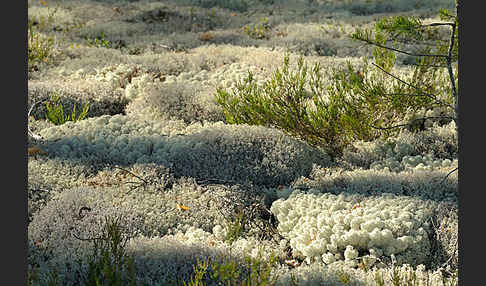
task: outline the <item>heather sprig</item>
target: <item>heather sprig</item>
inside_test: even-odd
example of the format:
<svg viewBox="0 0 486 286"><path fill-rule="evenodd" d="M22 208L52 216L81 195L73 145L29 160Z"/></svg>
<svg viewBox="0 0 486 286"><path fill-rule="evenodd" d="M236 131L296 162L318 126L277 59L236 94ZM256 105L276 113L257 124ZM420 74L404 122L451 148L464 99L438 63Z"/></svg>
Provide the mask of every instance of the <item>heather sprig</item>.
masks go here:
<svg viewBox="0 0 486 286"><path fill-rule="evenodd" d="M62 104L58 101L61 99L57 96L53 96L51 100L46 102L46 107L47 111L46 115L46 119L56 125L61 125L68 121L72 121L74 122L82 120L85 118L89 110L89 102L87 101L84 106L82 111L78 116L76 113L76 105L73 106L73 110L70 116L66 114L64 114L64 110Z"/></svg>
<svg viewBox="0 0 486 286"><path fill-rule="evenodd" d="M110 285L116 286L127 285L135 285L135 271L133 267L133 258L126 255L125 245L131 239L122 233L119 218L105 217L105 224L100 237L94 238L82 239L91 241L94 247L93 253L88 262L88 272L83 282L87 286Z"/></svg>

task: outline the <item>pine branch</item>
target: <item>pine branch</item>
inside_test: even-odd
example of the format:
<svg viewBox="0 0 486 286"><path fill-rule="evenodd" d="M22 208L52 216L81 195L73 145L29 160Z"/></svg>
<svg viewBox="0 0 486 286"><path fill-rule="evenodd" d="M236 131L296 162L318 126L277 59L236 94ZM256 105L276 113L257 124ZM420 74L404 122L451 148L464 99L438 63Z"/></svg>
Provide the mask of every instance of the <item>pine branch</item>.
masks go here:
<svg viewBox="0 0 486 286"><path fill-rule="evenodd" d="M406 54L411 56L420 57L440 57L447 58L448 56L449 55L439 54L418 54L412 53L394 48L380 44L377 43L367 39L355 37L355 39L359 40L372 45L378 46L378 47L390 50L401 53Z"/></svg>
<svg viewBox="0 0 486 286"><path fill-rule="evenodd" d="M453 109L454 109L454 107L438 99L437 98L435 95L427 93L423 93L421 89L418 87L407 82L392 74L388 72L384 69L378 65L374 63L371 63L378 68L386 74L407 85L415 89L420 92L421 92L418 96L423 96L428 97L432 99L438 104L447 106Z"/></svg>

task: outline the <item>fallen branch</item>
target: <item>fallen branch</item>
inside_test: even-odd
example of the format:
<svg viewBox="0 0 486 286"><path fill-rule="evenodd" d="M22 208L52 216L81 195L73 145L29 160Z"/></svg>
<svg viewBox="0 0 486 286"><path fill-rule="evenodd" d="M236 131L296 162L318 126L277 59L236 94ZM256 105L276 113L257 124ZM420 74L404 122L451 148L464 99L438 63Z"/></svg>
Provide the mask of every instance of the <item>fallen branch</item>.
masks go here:
<svg viewBox="0 0 486 286"><path fill-rule="evenodd" d="M144 190L149 183L149 182L139 176L138 176L132 172L123 168L116 166L112 166L115 168L119 169L128 173L134 177L135 177L140 180L144 182L125 182L128 184L139 184L136 186L130 186L130 191L132 191L140 187L141 186L143 186Z"/></svg>

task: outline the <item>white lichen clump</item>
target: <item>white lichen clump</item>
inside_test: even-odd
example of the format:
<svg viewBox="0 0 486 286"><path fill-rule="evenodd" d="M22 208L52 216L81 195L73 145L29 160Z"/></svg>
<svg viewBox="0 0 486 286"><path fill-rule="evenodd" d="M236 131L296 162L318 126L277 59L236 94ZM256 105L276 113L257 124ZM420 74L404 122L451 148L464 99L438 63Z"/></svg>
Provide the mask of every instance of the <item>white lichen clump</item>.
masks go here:
<svg viewBox="0 0 486 286"><path fill-rule="evenodd" d="M225 242L224 238L226 231L221 225L217 225L213 228L213 232L212 234L201 229L193 227L188 227L186 232L179 232L173 236L178 240L187 244L205 244L214 247L221 247L230 248L233 255L242 259L248 256L257 259L262 259L266 261L273 255L279 255L283 256L283 248L275 245L270 241L264 240L260 240L254 237L240 237L231 243Z"/></svg>
<svg viewBox="0 0 486 286"><path fill-rule="evenodd" d="M237 82L242 80L248 76L248 72L251 71L256 81L262 84L265 77L264 71L255 66L243 63L233 63L229 65L224 65L211 72L204 70L197 72L191 71L183 72L176 76L172 75L166 77L165 83L170 83L183 81L187 81L190 83L206 86L220 87L230 89L235 87Z"/></svg>
<svg viewBox="0 0 486 286"><path fill-rule="evenodd" d="M148 74L143 74L140 76L132 78L131 82L126 85L125 92L125 96L128 100L132 100L143 93L144 89L148 88L152 86L154 81L152 77Z"/></svg>
<svg viewBox="0 0 486 286"><path fill-rule="evenodd" d="M379 170L397 171L404 170L428 170L430 171L445 168L453 168L458 166L458 159L451 160L446 158L447 159L434 158L434 156L430 154L424 155L404 156L400 162L391 158L388 158L382 161L373 163L370 165L370 169Z"/></svg>
<svg viewBox="0 0 486 286"><path fill-rule="evenodd" d="M358 141L353 143L349 148L344 151L343 159L348 163L357 167L396 172L407 171L427 170L429 171L445 169L451 169L458 166L457 153L457 141L456 126L453 121L448 124L443 126L435 125L428 130L417 133L413 133L405 131L394 137L389 138L386 140L377 140L370 142Z"/></svg>
<svg viewBox="0 0 486 286"><path fill-rule="evenodd" d="M120 64L116 66L110 66L104 67L100 69L96 69L96 74L91 78L97 81L107 82L111 83L113 87L122 86L126 86L129 82L127 75L133 73L138 67L125 64Z"/></svg>
<svg viewBox="0 0 486 286"><path fill-rule="evenodd" d="M132 116L115 115L90 118L77 122L70 122L42 130L39 134L48 140L43 149L51 155L93 163L105 163L125 165L137 163L155 163L171 167L176 175L200 178L218 178L228 180L252 180L256 183L269 185L288 184L291 180L304 175L311 170L312 163L327 165L329 161L329 156L284 134L278 130L259 126L227 125L220 123L196 123L187 125L180 121L165 121L147 120Z"/></svg>
<svg viewBox="0 0 486 286"><path fill-rule="evenodd" d="M429 228L427 221L431 214L431 209L429 203L408 197L385 194L369 198L357 195L307 194L295 190L287 200L279 199L272 204L271 211L276 216L279 223L278 230L289 241L294 253L308 262L321 261L328 264L344 260L349 266L356 266L359 259L366 258L367 262L373 264L378 260L395 256L399 264L407 263L415 265L422 263L426 252L430 247L427 232Z"/></svg>

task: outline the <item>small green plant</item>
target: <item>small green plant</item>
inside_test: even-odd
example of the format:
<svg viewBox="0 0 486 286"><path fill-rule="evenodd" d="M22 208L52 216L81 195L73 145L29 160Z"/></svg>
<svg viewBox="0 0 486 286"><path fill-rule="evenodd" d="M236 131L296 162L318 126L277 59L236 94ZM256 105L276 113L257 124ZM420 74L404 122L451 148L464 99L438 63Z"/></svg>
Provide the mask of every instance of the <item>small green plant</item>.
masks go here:
<svg viewBox="0 0 486 286"><path fill-rule="evenodd" d="M385 282L383 276L380 272L376 271L378 272L375 272L375 276L374 278L377 286L384 286L385 284Z"/></svg>
<svg viewBox="0 0 486 286"><path fill-rule="evenodd" d="M202 261L198 259L196 265L193 265L193 270L194 272L189 281L187 285L185 281L183 281L183 285L186 286L203 286L204 284L202 281L204 277L204 276L207 272L210 265L210 260L208 259L202 260Z"/></svg>
<svg viewBox="0 0 486 286"><path fill-rule="evenodd" d="M28 65L29 71L32 71L38 69L38 64L42 62L47 63L51 55L53 54L54 39L51 35L50 37L42 35L39 27L34 26L33 22L29 20L28 25Z"/></svg>
<svg viewBox="0 0 486 286"><path fill-rule="evenodd" d="M375 273L374 280L377 286L391 285L396 286L407 286L428 285L432 285L428 274L419 278L419 276L417 276L416 269L411 268L406 272L402 272L399 267L392 265L384 271L376 271ZM441 285L457 285L457 271L454 275L452 272L450 276L442 276L442 284L438 283Z"/></svg>
<svg viewBox="0 0 486 286"><path fill-rule="evenodd" d="M361 260L358 265L358 268L362 270L367 273L370 269L370 265L369 264L365 259L361 259Z"/></svg>
<svg viewBox="0 0 486 286"><path fill-rule="evenodd" d="M78 115L76 115L76 105L73 106L73 110L70 116L64 114L62 103L59 102L59 96L53 96L51 100L46 102L46 107L47 111L46 115L46 119L56 125L61 125L68 121L72 121L74 122L79 121L85 118L88 112L89 108L89 102L87 101L84 106L82 112Z"/></svg>
<svg viewBox="0 0 486 286"><path fill-rule="evenodd" d="M50 271L49 279L47 285L50 286L55 286L59 285L59 277L56 270L55 269Z"/></svg>
<svg viewBox="0 0 486 286"><path fill-rule="evenodd" d="M93 39L87 38L88 44L95 47L99 47L110 48L111 46L111 42L110 44L109 40L105 39L105 34L102 32L100 36L96 37Z"/></svg>
<svg viewBox="0 0 486 286"><path fill-rule="evenodd" d="M449 274L448 276L444 276L443 281L443 285L450 286L458 285L458 279L459 273L458 275L458 270L457 268L454 272L450 273Z"/></svg>
<svg viewBox="0 0 486 286"><path fill-rule="evenodd" d="M235 283L241 276L241 272L238 268L237 263L230 258L228 259L223 259L222 263L211 263L211 267L212 271L209 275L211 281L217 281L221 283L230 284Z"/></svg>
<svg viewBox="0 0 486 286"><path fill-rule="evenodd" d="M417 279L416 271L414 269L410 269L407 277L406 278L406 285L415 286L420 284L418 282Z"/></svg>
<svg viewBox="0 0 486 286"><path fill-rule="evenodd" d="M393 286L400 286L401 284L401 278L400 276L399 269L393 265L392 266L390 272L390 277L393 284Z"/></svg>
<svg viewBox="0 0 486 286"><path fill-rule="evenodd" d="M342 270L339 270L337 274L338 274L339 281L345 285L348 285L350 282L350 276L346 271L341 269Z"/></svg>
<svg viewBox="0 0 486 286"><path fill-rule="evenodd" d="M232 217L226 219L226 224L227 230L225 238L225 242L227 242L231 244L239 238L244 232L245 219L244 212L240 209L237 213L234 218Z"/></svg>
<svg viewBox="0 0 486 286"><path fill-rule="evenodd" d="M37 267L33 266L32 267L32 268L27 270L27 286L31 286L33 282L38 282L38 272Z"/></svg>
<svg viewBox="0 0 486 286"><path fill-rule="evenodd" d="M193 265L193 274L187 284L183 280L183 286L204 286L205 284L203 280L217 281L220 283L224 283L224 285L236 285L230 283L236 283L237 279L241 276L241 273L236 262L230 258L223 255L221 263L212 262L210 258L207 258L201 261L198 258L196 266Z"/></svg>
<svg viewBox="0 0 486 286"><path fill-rule="evenodd" d="M47 36L41 33L46 29L48 24L52 22L54 16L58 8L56 8L49 11L48 17L40 17L39 19L29 18L27 25L27 33L28 55L28 70L33 71L38 69L40 63L47 63L51 57L55 54L54 47L54 36Z"/></svg>
<svg viewBox="0 0 486 286"><path fill-rule="evenodd" d="M273 267L278 261L278 259L273 253L271 254L268 262L263 261L261 258L262 253L260 252L258 258L246 257L245 260L250 269L250 273L246 285L264 286L275 285L277 278L276 276L272 280L271 273Z"/></svg>
<svg viewBox="0 0 486 286"><path fill-rule="evenodd" d="M213 7L210 11L209 16L212 18L216 17L216 12L214 8Z"/></svg>
<svg viewBox="0 0 486 286"><path fill-rule="evenodd" d="M298 280L298 279L295 275L295 274L291 272L290 275L290 277L291 281L290 279L291 286L297 286L299 285Z"/></svg>
<svg viewBox="0 0 486 286"><path fill-rule="evenodd" d="M42 285L55 286L59 285L59 276L56 269L49 270L49 274L47 278L46 278L42 281L38 275L37 271L38 271L36 267L32 267L34 268L28 270L27 275L27 284L28 286L33 285Z"/></svg>
<svg viewBox="0 0 486 286"><path fill-rule="evenodd" d="M223 255L221 263L213 262L208 258L203 261L198 261L196 266L193 266L194 272L190 279L189 283L183 282L185 286L200 286L207 285L202 281L205 279L212 282L216 282L220 285L251 286L264 286L275 285L277 277L271 278L271 271L274 265L277 263L278 259L272 254L267 262L263 261L261 257L261 252L257 258L253 258L248 256L244 258L245 263L244 267L247 267L248 271L243 271L235 260L234 260Z"/></svg>
<svg viewBox="0 0 486 286"><path fill-rule="evenodd" d="M125 248L130 237L123 235L119 218L105 217L105 224L100 237L92 239L90 239L93 243L94 248L93 253L88 262L88 273L84 278L83 285L90 286L109 285L114 286L131 285L135 285L135 271L133 261L133 257L129 257L126 253Z"/></svg>
<svg viewBox="0 0 486 286"><path fill-rule="evenodd" d="M268 37L268 33L264 32L267 30L267 32L269 27L268 22L268 18L264 18L261 23L258 24L253 26L245 26L244 29L245 34L246 34L250 37L256 39L263 39Z"/></svg>

